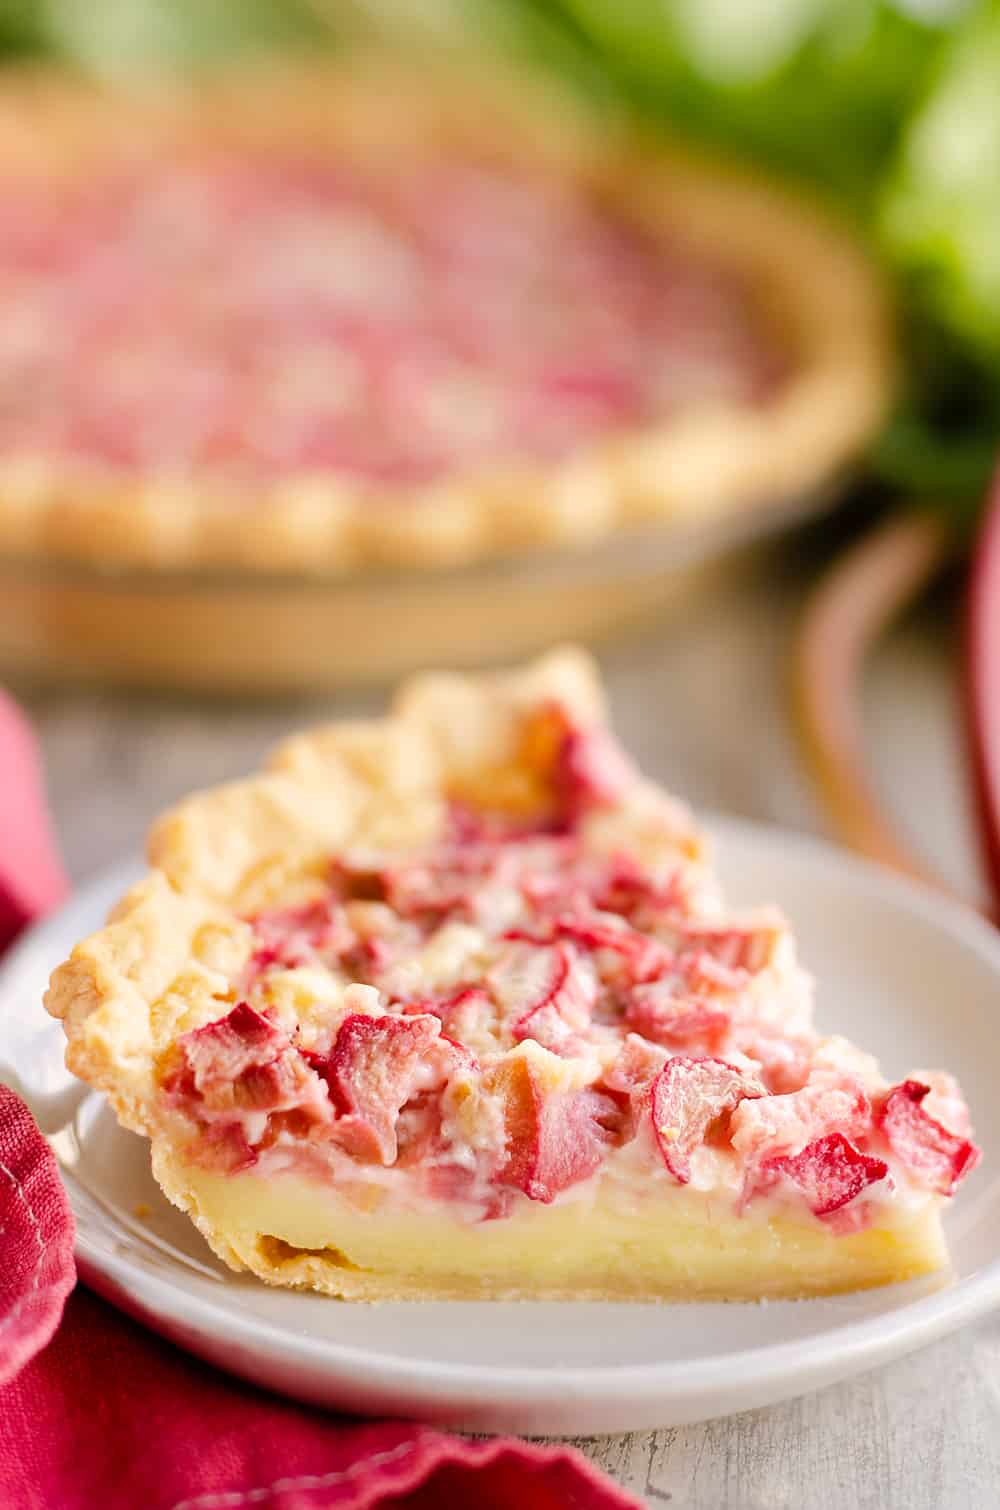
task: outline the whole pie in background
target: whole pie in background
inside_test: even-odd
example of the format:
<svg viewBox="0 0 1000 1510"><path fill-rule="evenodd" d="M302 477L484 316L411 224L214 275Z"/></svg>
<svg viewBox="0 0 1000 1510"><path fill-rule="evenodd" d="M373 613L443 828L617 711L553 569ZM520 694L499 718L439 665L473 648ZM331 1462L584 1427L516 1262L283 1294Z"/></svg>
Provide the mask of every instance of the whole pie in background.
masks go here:
<svg viewBox="0 0 1000 1510"><path fill-rule="evenodd" d="M642 145L549 99L481 77L407 74L396 65L357 63L315 71L272 71L132 92L40 75L11 75L0 87L0 549L10 557L118 568L212 568L317 574L464 564L545 546L595 542L640 522L712 519L818 486L859 451L883 413L889 368L883 300L871 268L848 234L788 194L670 147Z"/></svg>

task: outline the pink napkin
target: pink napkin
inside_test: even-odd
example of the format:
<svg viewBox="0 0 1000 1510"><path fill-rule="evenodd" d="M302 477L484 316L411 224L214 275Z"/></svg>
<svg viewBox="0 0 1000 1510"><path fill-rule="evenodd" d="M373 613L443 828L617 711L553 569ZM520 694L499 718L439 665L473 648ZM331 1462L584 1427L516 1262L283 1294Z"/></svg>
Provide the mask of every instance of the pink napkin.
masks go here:
<svg viewBox="0 0 1000 1510"><path fill-rule="evenodd" d="M397 1510L506 1510L634 1510L639 1502L618 1488L572 1449L532 1445L512 1438L474 1442L403 1422L360 1423L302 1408L230 1378L145 1331L75 1284L72 1217L52 1154L21 1100L0 1086L0 1505L7 1510L329 1510L361 1510L390 1505ZM37 755L30 731L16 707L0 695L0 946L10 941L20 926L56 903L66 889L43 805Z"/></svg>
<svg viewBox="0 0 1000 1510"><path fill-rule="evenodd" d="M55 846L44 799L38 755L33 733L19 707L0 691L0 950L10 943L24 925L59 903L69 887Z"/></svg>

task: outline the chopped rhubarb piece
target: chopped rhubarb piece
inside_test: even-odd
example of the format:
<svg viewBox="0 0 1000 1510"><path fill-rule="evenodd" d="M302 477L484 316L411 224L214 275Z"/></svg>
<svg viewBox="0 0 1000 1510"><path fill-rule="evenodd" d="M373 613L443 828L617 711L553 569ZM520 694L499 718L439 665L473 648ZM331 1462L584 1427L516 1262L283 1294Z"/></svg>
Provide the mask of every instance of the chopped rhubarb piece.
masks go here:
<svg viewBox="0 0 1000 1510"><path fill-rule="evenodd" d="M772 963L782 931L779 926L770 924L748 927L707 927L684 923L682 930L682 947L685 953L693 951L706 955L729 970L743 970L755 975Z"/></svg>
<svg viewBox="0 0 1000 1510"><path fill-rule="evenodd" d="M451 863L450 858L437 863L431 861L400 864L384 871L384 883L387 900L397 913L404 917L441 916L462 911L469 899L471 872Z"/></svg>
<svg viewBox="0 0 1000 1510"><path fill-rule="evenodd" d="M257 1162L258 1156L257 1152L247 1139L242 1124L234 1121L209 1124L200 1131L197 1143L192 1149L192 1154L202 1167L217 1173L234 1174L251 1167Z"/></svg>
<svg viewBox="0 0 1000 1510"><path fill-rule="evenodd" d="M202 1120L238 1113L260 1112L267 1113L300 1108L313 1120L325 1121L330 1114L322 1086L284 1028L243 1002L225 1016L179 1038L180 1063L165 1086L177 1101Z"/></svg>
<svg viewBox="0 0 1000 1510"><path fill-rule="evenodd" d="M811 1143L796 1154L779 1156L766 1160L760 1167L755 1190L766 1188L783 1176L799 1188L815 1216L826 1216L840 1209L869 1186L885 1178L889 1171L885 1160L862 1153L843 1133L834 1132Z"/></svg>
<svg viewBox="0 0 1000 1510"><path fill-rule="evenodd" d="M605 861L602 871L591 883L590 894L593 905L600 910L617 913L633 922L666 919L675 920L685 914L688 908L687 885L683 869L679 868L664 880L655 880L643 866L628 854L615 854Z"/></svg>
<svg viewBox="0 0 1000 1510"><path fill-rule="evenodd" d="M541 868L528 870L519 877L519 888L529 907L543 914L544 924L551 927L551 914L568 906L585 888L581 878L574 873L551 864Z"/></svg>
<svg viewBox="0 0 1000 1510"><path fill-rule="evenodd" d="M470 1012L492 1013L493 1009L489 996L483 989L476 987L465 987L445 997L422 997L413 1001L407 1001L402 1008L406 1015L410 1016L430 1013L439 1018L444 1029L455 1015L463 1016Z"/></svg>
<svg viewBox="0 0 1000 1510"><path fill-rule="evenodd" d="M383 872L386 900L400 916L431 924L447 917L474 920L480 895L489 895L492 883L502 883L514 888L522 870L534 861L545 867L557 866L561 861L559 850L550 846L558 841L531 841L510 837L507 842L485 840L465 843L450 843L420 858L397 862ZM540 842L544 847L540 856L534 845Z"/></svg>
<svg viewBox="0 0 1000 1510"><path fill-rule="evenodd" d="M518 1188L531 1199L549 1204L560 1191L594 1173L615 1136L622 1115L613 1098L594 1090L560 1091L547 1088L535 1067L524 1057L509 1060L497 1077L497 1087L503 1099L506 1146L504 1160L496 1176L497 1182Z"/></svg>
<svg viewBox="0 0 1000 1510"><path fill-rule="evenodd" d="M666 1057L662 1049L656 1047L635 1033L628 1033L625 1037L620 1051L612 1066L606 1072L601 1085L616 1093L625 1093L646 1097L656 1076L663 1067Z"/></svg>
<svg viewBox="0 0 1000 1510"><path fill-rule="evenodd" d="M447 998L423 1000L405 1004L403 1010L409 1015L431 1012L441 1020L442 1030L439 1042L453 1044L456 1051L474 1059L470 1045L489 1050L496 1049L499 1026L497 1008L487 993L480 988L467 988Z"/></svg>
<svg viewBox="0 0 1000 1510"><path fill-rule="evenodd" d="M414 1091L400 1110L395 1125L397 1148L395 1163L403 1167L426 1166L448 1156L449 1135L446 1125L446 1091L453 1092L455 1099L450 1108L465 1101L472 1091L470 1081L479 1069L478 1059L466 1046L442 1034L428 1044Z"/></svg>
<svg viewBox="0 0 1000 1510"><path fill-rule="evenodd" d="M664 1051L634 1033L627 1033L617 1058L601 1079L599 1088L612 1096L623 1111L622 1141L627 1141L635 1136L648 1103L652 1084L664 1064Z"/></svg>
<svg viewBox="0 0 1000 1510"><path fill-rule="evenodd" d="M704 1143L712 1125L747 1099L765 1097L767 1093L757 1081L740 1069L720 1059L677 1056L666 1061L652 1085L651 1106L653 1129L660 1152L669 1171L679 1183L687 1183L691 1177L691 1154Z"/></svg>
<svg viewBox="0 0 1000 1510"><path fill-rule="evenodd" d="M806 1035L791 1035L775 1028L753 1022L745 1025L736 1024L732 1045L759 1065L759 1076L770 1092L777 1096L799 1091L807 1081L811 1070L814 1045Z"/></svg>
<svg viewBox="0 0 1000 1510"><path fill-rule="evenodd" d="M355 944L355 937L338 902L331 895L294 908L276 909L257 915L252 922L256 947L247 968L244 986L248 990L266 969L273 967L292 969L306 964L316 959L333 960Z"/></svg>
<svg viewBox="0 0 1000 1510"><path fill-rule="evenodd" d="M635 769L611 732L599 725L590 729L568 728L559 747L554 775L554 785L561 809L571 820L594 808L611 807L620 800L637 779Z"/></svg>
<svg viewBox="0 0 1000 1510"><path fill-rule="evenodd" d="M591 955L601 952L617 955L620 961L619 972L630 985L655 979L673 964L673 954L661 942L634 929L613 914L595 914L585 907L578 910L540 919L537 926L529 929L515 928L506 931L505 938L541 945L550 944L561 938L577 945L581 952Z"/></svg>
<svg viewBox="0 0 1000 1510"><path fill-rule="evenodd" d="M930 1087L930 1095L924 1099L923 1110L936 1119L949 1131L970 1138L972 1131L970 1113L960 1086L955 1077L946 1071L922 1071L915 1072L912 1078Z"/></svg>
<svg viewBox="0 0 1000 1510"><path fill-rule="evenodd" d="M289 1035L268 1016L242 1001L223 1017L181 1036L178 1041L184 1071L174 1077L174 1088L186 1087L188 1093L201 1099L208 1107L217 1102L228 1105L233 1104L233 1088L247 1073L271 1066L289 1047Z"/></svg>
<svg viewBox="0 0 1000 1510"><path fill-rule="evenodd" d="M326 1082L336 1117L335 1131L338 1141L356 1157L390 1166L397 1154L396 1121L403 1106L420 1088L425 1058L441 1031L438 1019L434 1015L409 1016L352 1014L341 1023L334 1046L318 1070Z"/></svg>
<svg viewBox="0 0 1000 1510"><path fill-rule="evenodd" d="M635 987L626 1006L624 1021L632 1031L653 1042L670 1047L698 1042L714 1052L719 1049L729 1030L730 1014L723 1007L703 998L685 993L684 984L671 977Z"/></svg>
<svg viewBox="0 0 1000 1510"><path fill-rule="evenodd" d="M893 1153L908 1172L920 1183L941 1195L950 1196L959 1183L978 1163L981 1151L970 1140L950 1131L928 1113L921 1104L931 1091L929 1086L915 1080L907 1080L895 1086L887 1093L876 1114L876 1120Z"/></svg>
<svg viewBox="0 0 1000 1510"><path fill-rule="evenodd" d="M290 1109L302 1102L317 1102L319 1108L323 1108L324 1098L311 1094L316 1077L300 1054L293 1049L284 1051L271 1063L249 1066L232 1084L232 1102L240 1111L255 1111L270 1112Z"/></svg>
<svg viewBox="0 0 1000 1510"><path fill-rule="evenodd" d="M341 859L334 873L335 888L352 900L384 902L400 916L408 918L435 918L463 908L472 890L486 880L501 860L502 852L499 846L485 841L457 840L439 846L430 852L386 863L373 856L360 855Z"/></svg>
<svg viewBox="0 0 1000 1510"><path fill-rule="evenodd" d="M672 954L662 943L622 923L595 916L569 914L557 918L553 927L557 934L575 943L587 952L608 951L620 956L630 982L638 983L651 980L669 967L672 961Z"/></svg>
<svg viewBox="0 0 1000 1510"><path fill-rule="evenodd" d="M864 1087L856 1077L845 1074L837 1076L825 1072L796 1092L770 1096L758 1102L745 1102L734 1113L732 1121L732 1145L749 1161L761 1161L775 1156L798 1153L807 1145L835 1131L853 1139L865 1136L872 1129L872 1108Z"/></svg>
<svg viewBox="0 0 1000 1510"><path fill-rule="evenodd" d="M443 1052L440 1061L444 1073L450 1076L463 1072L471 1072L479 1068L479 1062L475 1054L464 1043L442 1032L436 1042Z"/></svg>
<svg viewBox="0 0 1000 1510"><path fill-rule="evenodd" d="M745 989L751 979L751 972L740 966L730 966L721 962L708 952L701 950L695 953L681 955L677 963L677 968L683 975L692 993L736 993Z"/></svg>
<svg viewBox="0 0 1000 1510"><path fill-rule="evenodd" d="M529 942L513 942L508 952L490 974L493 992L511 1022L514 1041L532 1038L556 1052L570 1052L579 1035L587 1029L596 996L596 982L575 951L569 945L538 946Z"/></svg>
<svg viewBox="0 0 1000 1510"><path fill-rule="evenodd" d="M351 978L362 983L371 981L391 966L393 951L387 939L374 936L359 939L342 953L341 958L342 967Z"/></svg>

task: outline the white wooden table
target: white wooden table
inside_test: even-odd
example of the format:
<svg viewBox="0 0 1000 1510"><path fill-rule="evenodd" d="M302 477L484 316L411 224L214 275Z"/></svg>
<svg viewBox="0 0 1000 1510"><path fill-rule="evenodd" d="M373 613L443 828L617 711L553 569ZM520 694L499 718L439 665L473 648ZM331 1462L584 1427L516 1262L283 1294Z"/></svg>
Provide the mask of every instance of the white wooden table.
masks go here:
<svg viewBox="0 0 1000 1510"><path fill-rule="evenodd" d="M654 1507L667 1504L679 1510L996 1510L1000 1505L1000 1324L990 1319L886 1369L785 1405L694 1427L579 1442L585 1453ZM784 710L785 645L802 592L802 560L788 550L744 565L729 584L702 597L687 617L608 650L602 657L620 732L645 767L700 805L818 831L822 825L790 739ZM17 688L41 729L56 820L71 873L79 881L140 842L149 818L187 790L245 773L284 730L317 718L379 706L379 695L336 702L251 706ZM924 849L956 885L975 886L963 801L950 634L941 616L895 634L873 670L869 714L875 769Z"/></svg>

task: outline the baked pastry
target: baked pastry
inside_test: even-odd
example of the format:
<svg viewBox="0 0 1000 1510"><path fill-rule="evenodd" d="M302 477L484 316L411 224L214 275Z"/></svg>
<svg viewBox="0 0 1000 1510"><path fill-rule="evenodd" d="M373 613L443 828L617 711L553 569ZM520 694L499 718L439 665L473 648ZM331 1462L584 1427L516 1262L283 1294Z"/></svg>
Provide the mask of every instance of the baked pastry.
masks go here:
<svg viewBox="0 0 1000 1510"><path fill-rule="evenodd" d="M132 92L37 74L7 75L0 92L0 548L9 553L109 566L242 568L319 573L385 565L450 565L540 546L591 541L644 519L705 517L794 494L827 479L869 437L885 406L888 370L884 306L874 273L850 237L792 197L677 149L642 147L526 89L483 78L405 74L389 63L354 63L324 70L252 73Z"/></svg>
<svg viewBox="0 0 1000 1510"><path fill-rule="evenodd" d="M407 683L386 720L335 725L288 741L262 776L193 797L155 824L149 844L153 872L120 903L106 929L80 944L54 974L45 1004L66 1026L69 1067L108 1096L122 1123L151 1139L154 1175L226 1263L275 1284L307 1286L344 1298L475 1297L651 1298L801 1296L883 1284L933 1270L946 1263L939 1210L977 1159L960 1090L946 1074L923 1072L889 1085L867 1053L812 1027L810 989L783 919L772 910L735 915L725 909L689 813L637 774L607 731L594 669L579 652L561 651L519 672L476 679L432 674Z"/></svg>

